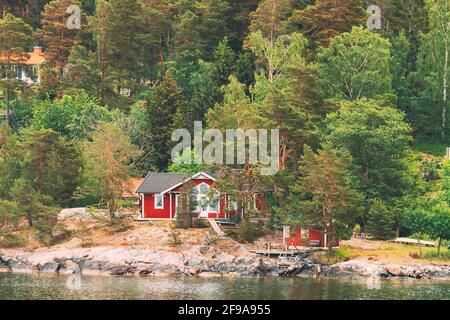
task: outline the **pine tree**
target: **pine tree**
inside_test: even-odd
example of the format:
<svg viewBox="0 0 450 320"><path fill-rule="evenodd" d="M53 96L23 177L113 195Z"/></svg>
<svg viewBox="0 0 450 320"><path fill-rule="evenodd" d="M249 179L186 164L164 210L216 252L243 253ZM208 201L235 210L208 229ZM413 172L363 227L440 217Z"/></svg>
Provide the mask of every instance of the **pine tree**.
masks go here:
<svg viewBox="0 0 450 320"><path fill-rule="evenodd" d="M17 18L10 14L7 14L4 19L0 19L0 52L2 56L6 56L5 62L3 62L2 71L6 77L2 77L0 81L0 86L4 91L6 99L6 109L7 122L10 126L10 119L11 115L10 108L10 101L13 94L20 86L21 82L17 78L17 71L16 64L18 60L26 60L25 52L29 49L31 42L33 32L32 28L21 19Z"/></svg>
<svg viewBox="0 0 450 320"><path fill-rule="evenodd" d="M173 144L171 141L171 137L173 129L175 115L178 109L182 110L184 102L181 91L171 73L167 71L166 73L154 90L148 109L149 123L152 151L150 156L152 160L153 165L160 170L165 170L168 166L171 155L171 148Z"/></svg>
<svg viewBox="0 0 450 320"><path fill-rule="evenodd" d="M252 33L261 32L264 37L269 39L272 44L279 36L287 34L287 19L292 14L293 6L293 0L262 0L259 4L256 10L250 14L251 22L248 30Z"/></svg>
<svg viewBox="0 0 450 320"><path fill-rule="evenodd" d="M408 74L416 70L416 64L420 43L420 33L426 31L427 25L427 14L424 0L389 0L385 2L385 7L381 10L386 13L382 17L387 21L383 24L387 25L386 30L397 36L403 33L406 37L410 45L409 47L407 65Z"/></svg>
<svg viewBox="0 0 450 320"><path fill-rule="evenodd" d="M80 30L69 30L67 27L67 22L68 16L66 13L67 8L72 5L80 5L79 0L53 0L45 6L41 21L42 25L40 32L46 50L47 60L49 61L49 65L53 67L57 70L59 79L63 77L64 67L66 66L72 47L79 38L80 34Z"/></svg>
<svg viewBox="0 0 450 320"><path fill-rule="evenodd" d="M365 231L369 233L377 240L390 240L394 237L395 233L394 224L394 219L393 215L383 201L376 199L371 202L366 226L365 227Z"/></svg>
<svg viewBox="0 0 450 320"><path fill-rule="evenodd" d="M80 173L82 166L81 151L76 144L63 138L57 133L51 130L40 130L38 131L29 133L24 143L25 157L25 165L23 177L29 181L34 189L42 194L51 196L54 202L62 205L66 204L70 204L70 200L80 181Z"/></svg>
<svg viewBox="0 0 450 320"><path fill-rule="evenodd" d="M308 147L305 148L305 153L302 159L299 171L301 177L297 189L304 194L309 196L307 200L303 201L299 209L303 214L305 223L307 228L320 226L330 241L328 241L328 255L331 257L334 239L344 239L350 236L357 217L361 211L359 207L361 196L354 188L351 177L351 155L347 152L334 150L331 145L327 144L316 154Z"/></svg>
<svg viewBox="0 0 450 320"><path fill-rule="evenodd" d="M313 4L303 9L297 10L293 13L289 23L302 32L308 38L313 42L313 47L317 48L321 46L327 46L330 40L342 33L350 31L354 26L363 24L367 16L361 0L318 0Z"/></svg>
<svg viewBox="0 0 450 320"><path fill-rule="evenodd" d="M438 133L443 141L447 138L449 127L448 115L449 101L450 61L450 1L446 0L427 0L426 4L428 12L429 32L421 36L421 43L419 57L417 62L418 66L417 77L420 83L419 96L419 107L423 110L423 114L428 117L423 125L423 129L424 133L430 133L429 127L439 128L439 132L430 132L434 134ZM429 125L434 122L434 126Z"/></svg>

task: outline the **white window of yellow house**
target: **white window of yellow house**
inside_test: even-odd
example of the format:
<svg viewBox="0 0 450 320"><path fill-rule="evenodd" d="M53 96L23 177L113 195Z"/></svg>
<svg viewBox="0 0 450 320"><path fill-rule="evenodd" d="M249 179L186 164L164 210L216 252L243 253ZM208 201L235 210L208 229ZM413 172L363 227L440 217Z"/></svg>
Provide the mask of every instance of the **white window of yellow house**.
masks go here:
<svg viewBox="0 0 450 320"><path fill-rule="evenodd" d="M155 209L163 209L164 207L163 195L159 194L156 194L155 197Z"/></svg>

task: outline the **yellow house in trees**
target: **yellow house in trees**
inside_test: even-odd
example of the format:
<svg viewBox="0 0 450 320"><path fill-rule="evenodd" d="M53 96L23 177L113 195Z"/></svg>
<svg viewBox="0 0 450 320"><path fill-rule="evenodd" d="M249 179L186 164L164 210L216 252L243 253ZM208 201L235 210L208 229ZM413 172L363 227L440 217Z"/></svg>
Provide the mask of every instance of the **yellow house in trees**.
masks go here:
<svg viewBox="0 0 450 320"><path fill-rule="evenodd" d="M30 53L14 52L13 53L7 52L0 52L0 79L5 79L6 77L7 71L10 72L10 67L13 66L17 79L21 80L29 85L36 84L40 82L40 66L46 63L46 59L44 56L43 51L41 47L34 47L34 51Z"/></svg>

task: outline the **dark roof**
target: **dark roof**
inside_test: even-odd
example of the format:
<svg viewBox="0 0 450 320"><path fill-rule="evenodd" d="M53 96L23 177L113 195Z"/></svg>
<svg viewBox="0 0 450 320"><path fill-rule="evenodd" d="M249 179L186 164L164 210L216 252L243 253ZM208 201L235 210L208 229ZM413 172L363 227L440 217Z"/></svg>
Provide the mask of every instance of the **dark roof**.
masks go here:
<svg viewBox="0 0 450 320"><path fill-rule="evenodd" d="M177 184L187 179L192 175L188 174L163 173L154 173L150 172L146 177L142 183L135 192L138 193L148 193L152 194L156 193L160 193Z"/></svg>
<svg viewBox="0 0 450 320"><path fill-rule="evenodd" d="M156 173L152 172L148 173L144 180L137 189L135 193L153 194L157 194L161 193L174 186L198 174L204 173L210 176L215 179L219 178L217 173L209 172L204 171L194 174L187 174L165 173ZM262 188L257 186L241 185L241 190L251 189L252 192L268 192L273 191L266 188Z"/></svg>

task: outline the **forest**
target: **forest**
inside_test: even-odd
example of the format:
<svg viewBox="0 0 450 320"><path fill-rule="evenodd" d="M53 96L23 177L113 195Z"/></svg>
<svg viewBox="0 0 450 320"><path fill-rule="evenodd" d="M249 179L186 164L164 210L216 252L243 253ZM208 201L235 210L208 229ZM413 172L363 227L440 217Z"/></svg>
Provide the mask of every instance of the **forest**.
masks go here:
<svg viewBox="0 0 450 320"><path fill-rule="evenodd" d="M11 242L18 241L10 233L17 228L34 227L45 243L60 237L56 216L60 208L100 205L107 207L113 221L123 204L120 200L123 183L130 177L143 177L149 172L196 172L200 165L176 165L171 162L172 132L179 128L193 129L193 121L202 121L208 128L280 129L279 173L269 177L258 175L258 166L247 165L204 169L222 171L221 189L234 194L243 208L253 189L241 187L251 185L269 188L270 229L285 225L320 225L329 233L345 239L357 230L372 234L377 239L386 240L401 236L438 240L440 246L450 239L450 161L444 157L450 142L449 100L450 0L48 0L0 0L0 115L4 115L0 132L0 235ZM37 67L23 66L33 81L17 77L17 60L35 47L41 47L46 62ZM67 7L77 4L81 9L81 29L67 29ZM373 30L367 27L369 4L381 7L381 30ZM244 224L253 213L247 208Z"/></svg>

